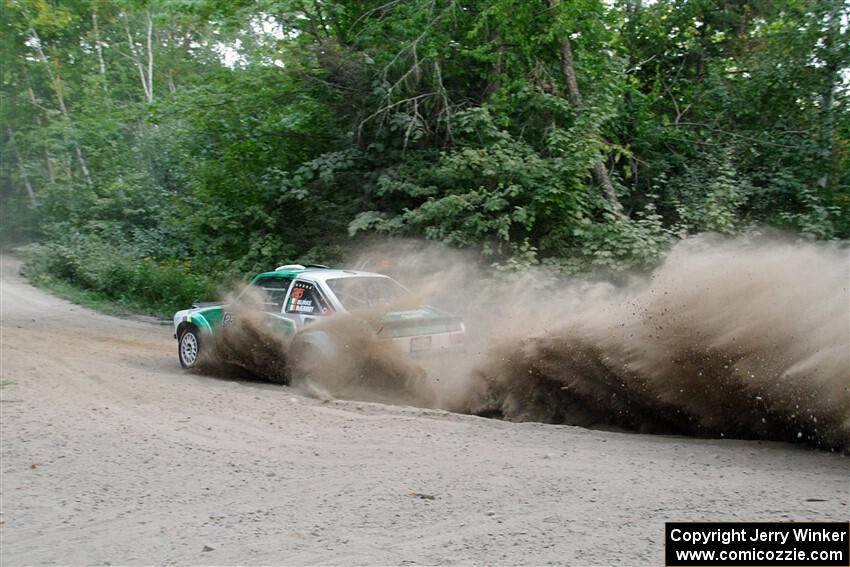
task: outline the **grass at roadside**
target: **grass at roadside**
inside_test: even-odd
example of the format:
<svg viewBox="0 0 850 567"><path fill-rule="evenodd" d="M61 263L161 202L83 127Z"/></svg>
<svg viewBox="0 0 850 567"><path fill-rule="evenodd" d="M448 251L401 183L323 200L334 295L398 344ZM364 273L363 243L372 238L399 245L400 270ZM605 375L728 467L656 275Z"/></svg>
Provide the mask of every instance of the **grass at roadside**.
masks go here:
<svg viewBox="0 0 850 567"><path fill-rule="evenodd" d="M34 285L75 303L109 314L123 316L138 314L169 320L177 310L189 307L194 301L214 299L216 292L210 278L191 269L189 263L175 260L162 261L136 253L131 249L112 248L96 238L69 238L66 242L52 242L33 244L18 248L15 252L25 260L20 273Z"/></svg>
<svg viewBox="0 0 850 567"><path fill-rule="evenodd" d="M31 284L39 288L47 291L61 298L81 306L109 315L120 317L126 317L134 315L141 315L158 319L165 321L170 319L173 313L162 309L152 308L139 302L135 302L110 298L99 292L80 288L69 282L51 277L47 275L39 275L29 278L27 274L23 274Z"/></svg>

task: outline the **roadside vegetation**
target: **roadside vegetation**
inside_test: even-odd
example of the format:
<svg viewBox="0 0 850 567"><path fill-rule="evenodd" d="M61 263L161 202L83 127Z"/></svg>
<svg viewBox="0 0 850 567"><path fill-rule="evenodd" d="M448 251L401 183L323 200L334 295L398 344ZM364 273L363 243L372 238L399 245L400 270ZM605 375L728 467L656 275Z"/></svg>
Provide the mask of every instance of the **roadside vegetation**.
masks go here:
<svg viewBox="0 0 850 567"><path fill-rule="evenodd" d="M28 241L26 273L38 283L62 282L104 298L163 314L213 292L213 283L292 261L332 263L361 239L373 235L422 238L479 252L482 264L520 267L542 264L564 273L604 270L617 272L654 265L676 240L701 231L735 234L755 226L774 225L815 240L850 237L850 38L847 3L834 0L654 0L414 0L105 1L1 0L0 53L2 82L0 175L2 240Z"/></svg>
<svg viewBox="0 0 850 567"><path fill-rule="evenodd" d="M174 312L187 307L191 302L201 298L210 298L216 295L216 287L208 275L193 273L189 263L176 260L160 260L149 257L139 258L131 251L116 250L92 238L81 238L69 244L51 242L28 245L17 249L27 259L22 272L32 282L76 303L114 314L139 313L169 320Z"/></svg>

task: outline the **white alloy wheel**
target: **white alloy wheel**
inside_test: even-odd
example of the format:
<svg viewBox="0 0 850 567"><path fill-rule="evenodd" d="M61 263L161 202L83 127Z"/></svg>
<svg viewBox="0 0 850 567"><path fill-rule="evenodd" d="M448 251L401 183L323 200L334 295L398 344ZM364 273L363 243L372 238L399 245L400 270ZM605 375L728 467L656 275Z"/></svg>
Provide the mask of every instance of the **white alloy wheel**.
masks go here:
<svg viewBox="0 0 850 567"><path fill-rule="evenodd" d="M178 353L180 362L183 368L192 368L197 364L200 353L200 342L196 328L188 328L182 334L179 341Z"/></svg>

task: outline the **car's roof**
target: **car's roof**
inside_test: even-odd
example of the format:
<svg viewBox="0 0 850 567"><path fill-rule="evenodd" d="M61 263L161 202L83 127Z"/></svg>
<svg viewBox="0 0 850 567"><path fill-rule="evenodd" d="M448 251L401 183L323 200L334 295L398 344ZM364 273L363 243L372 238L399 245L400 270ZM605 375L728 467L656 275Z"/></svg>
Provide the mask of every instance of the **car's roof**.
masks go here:
<svg viewBox="0 0 850 567"><path fill-rule="evenodd" d="M326 269L318 269L316 270L309 270L299 275L299 278L310 281L323 282L327 280L344 278L361 277L370 277L389 278L385 275L371 272L350 270Z"/></svg>
<svg viewBox="0 0 850 567"><path fill-rule="evenodd" d="M292 269L278 270L259 274L254 278L267 277L296 278L308 281L321 282L332 279L359 277L372 277L389 278L386 275L364 271L335 269L315 268L306 268L304 269Z"/></svg>

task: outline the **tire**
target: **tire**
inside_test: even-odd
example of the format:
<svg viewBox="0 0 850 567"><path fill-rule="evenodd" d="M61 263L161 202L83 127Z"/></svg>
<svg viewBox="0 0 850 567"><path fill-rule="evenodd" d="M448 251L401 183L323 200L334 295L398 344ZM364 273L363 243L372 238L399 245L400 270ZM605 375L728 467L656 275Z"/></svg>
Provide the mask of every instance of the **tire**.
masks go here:
<svg viewBox="0 0 850 567"><path fill-rule="evenodd" d="M326 356L314 345L298 336L293 342L290 349L290 362L291 380L294 381L308 382L316 378L320 375L323 364L327 364Z"/></svg>
<svg viewBox="0 0 850 567"><path fill-rule="evenodd" d="M194 368L199 364L201 352L201 347L200 334L197 328L193 326L187 326L180 335L178 341L178 356L181 367L185 369L190 369Z"/></svg>

